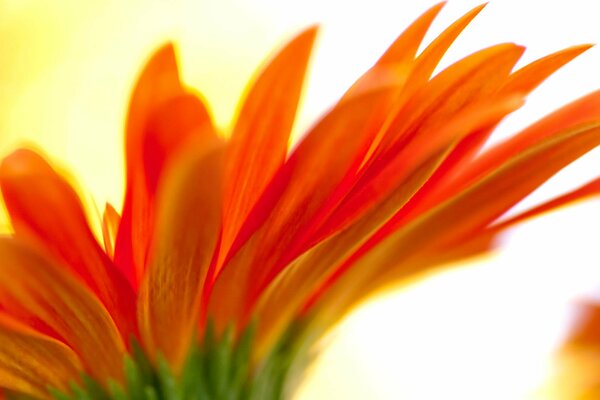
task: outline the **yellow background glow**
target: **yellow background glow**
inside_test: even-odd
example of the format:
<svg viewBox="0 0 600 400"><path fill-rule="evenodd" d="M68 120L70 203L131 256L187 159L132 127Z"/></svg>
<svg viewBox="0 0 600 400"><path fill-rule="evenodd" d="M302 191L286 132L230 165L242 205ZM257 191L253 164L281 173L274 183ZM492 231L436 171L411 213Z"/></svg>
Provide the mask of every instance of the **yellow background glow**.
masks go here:
<svg viewBox="0 0 600 400"><path fill-rule="evenodd" d="M106 200L119 206L123 190L122 129L130 88L143 62L159 44L172 39L177 45L184 81L201 92L209 102L219 127L227 129L248 79L273 48L302 27L317 21L323 25L296 133L300 133L367 67L396 35L435 1L371 0L300 1L276 0L131 0L127 1L89 0L0 0L0 152L2 156L22 143L31 143L72 172L86 197L101 207ZM297 399L435 400L440 399L547 399L554 395L537 390L554 372L550 354L565 332L573 299L600 286L600 202L596 200L561 211L545 219L528 224L507 236L503 252L441 274L409 289L385 295L363 307L344 322L301 389ZM496 0L475 20L444 59L444 65L482 47L501 41L514 41L529 47L521 63L573 44L600 41L595 0L565 2ZM600 50L595 48L555 75L532 96L523 110L503 123L495 140L509 134L550 110L600 86ZM600 153L596 150L531 196L525 204L533 204L563 189L574 187L600 172ZM453 0L444 9L425 42L479 1Z"/></svg>

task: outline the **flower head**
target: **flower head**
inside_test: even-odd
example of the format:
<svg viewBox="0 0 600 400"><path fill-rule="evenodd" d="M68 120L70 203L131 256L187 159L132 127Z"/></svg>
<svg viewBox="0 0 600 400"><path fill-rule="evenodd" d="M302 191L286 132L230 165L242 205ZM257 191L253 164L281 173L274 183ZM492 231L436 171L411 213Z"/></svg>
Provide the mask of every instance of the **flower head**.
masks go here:
<svg viewBox="0 0 600 400"><path fill-rule="evenodd" d="M569 48L513 70L525 48L507 42L470 54L433 77L434 70L448 47L484 6L470 10L417 55L423 37L443 3L425 12L307 133L291 152L289 141L317 28L309 28L293 39L268 62L248 89L231 132L224 140L212 122L203 100L180 82L173 46L167 45L157 51L144 68L133 91L126 127L127 186L121 212L107 205L103 218L103 246L96 241L76 191L44 158L30 150L18 150L4 159L0 168L0 187L15 233L0 240L0 388L38 398L63 398L80 393L118 398L280 398L293 359L301 356L355 304L383 287L493 248L495 236L521 221L600 191L599 180L508 219L501 219L510 208L575 159L600 144L600 91L565 106L497 146L482 148L498 123L522 105L525 97L556 70L586 50L588 45Z"/></svg>

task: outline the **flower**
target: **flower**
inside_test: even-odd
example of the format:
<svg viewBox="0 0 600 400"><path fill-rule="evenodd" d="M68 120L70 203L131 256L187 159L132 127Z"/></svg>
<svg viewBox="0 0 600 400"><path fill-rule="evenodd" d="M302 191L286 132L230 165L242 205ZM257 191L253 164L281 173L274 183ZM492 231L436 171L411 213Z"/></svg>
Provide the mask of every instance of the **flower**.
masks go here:
<svg viewBox="0 0 600 400"><path fill-rule="evenodd" d="M501 219L510 208L575 159L600 144L600 92L593 93L562 108L500 144L481 150L500 121L523 104L523 99L548 76L591 46L568 48L513 71L525 48L511 43L498 44L470 55L431 77L443 54L483 6L476 7L450 26L417 56L419 45L443 3L425 12L308 132L291 152L288 144L317 28L311 27L297 36L270 60L250 86L228 139L220 136L203 101L180 82L173 46L165 45L147 63L133 91L126 127L126 193L121 213L108 204L103 215L103 246L96 241L76 191L42 156L23 148L6 157L0 167L0 186L15 234L0 239L0 386L9 395L21 394L35 398L165 398L260 399L281 398L293 384L296 371L311 354L312 345L354 305L383 287L493 248L497 235L517 223L557 207L599 193L599 179L511 218Z"/></svg>

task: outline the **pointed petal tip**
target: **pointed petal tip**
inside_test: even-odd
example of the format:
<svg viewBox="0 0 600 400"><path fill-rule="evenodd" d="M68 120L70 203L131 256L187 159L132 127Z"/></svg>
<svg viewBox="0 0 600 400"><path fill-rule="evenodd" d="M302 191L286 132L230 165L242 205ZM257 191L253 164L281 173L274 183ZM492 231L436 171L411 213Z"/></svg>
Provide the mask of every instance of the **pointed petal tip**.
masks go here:
<svg viewBox="0 0 600 400"><path fill-rule="evenodd" d="M572 46L568 49L577 54L575 55L577 56L597 46L597 44L595 43L583 43L581 44Z"/></svg>
<svg viewBox="0 0 600 400"><path fill-rule="evenodd" d="M176 75L178 72L178 63L175 45L170 41L163 44L155 50L152 54L147 62L146 61L145 71L173 71Z"/></svg>
<svg viewBox="0 0 600 400"><path fill-rule="evenodd" d="M489 5L489 1L478 5L471 9L465 16L470 16L473 18L477 15L484 9Z"/></svg>
<svg viewBox="0 0 600 400"><path fill-rule="evenodd" d="M439 2L427 10L427 13L431 12L437 15L447 4L449 2L446 0Z"/></svg>
<svg viewBox="0 0 600 400"><path fill-rule="evenodd" d="M305 28L293 41L304 44L308 46L308 48L312 48L315 40L320 30L320 26L318 23L314 23Z"/></svg>
<svg viewBox="0 0 600 400"><path fill-rule="evenodd" d="M175 47L173 42L169 41L160 46L156 51L152 57L154 59L175 59L176 57Z"/></svg>

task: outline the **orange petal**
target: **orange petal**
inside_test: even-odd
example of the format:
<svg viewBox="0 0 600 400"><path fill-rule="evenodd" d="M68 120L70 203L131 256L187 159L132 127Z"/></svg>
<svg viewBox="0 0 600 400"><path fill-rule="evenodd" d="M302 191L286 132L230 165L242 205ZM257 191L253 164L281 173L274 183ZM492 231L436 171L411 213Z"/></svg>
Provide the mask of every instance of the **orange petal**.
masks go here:
<svg viewBox="0 0 600 400"><path fill-rule="evenodd" d="M112 260L114 256L114 248L116 237L118 230L120 222L121 217L118 213L110 203L106 203L105 208L102 219L102 230L105 250L110 259Z"/></svg>
<svg viewBox="0 0 600 400"><path fill-rule="evenodd" d="M438 75L417 94L411 98L390 118L384 129L384 139L388 138L387 143L382 143L361 168L359 175L352 176L352 191L360 191L364 188L368 192L375 189L381 196L367 196L367 203L361 203L361 208L349 210L345 208L337 212L337 217L331 214L337 205L331 201L328 209L322 208L317 216L313 217L311 226L296 243L305 246L290 250L289 260L306 249L307 244L318 242L324 236L314 236L316 229L321 229L321 235L330 234L351 222L362 212L375 204L403 178L402 172L392 166L395 160L406 166L400 158L404 157L404 150L416 137L423 136L425 141L429 141L427 135L432 135L450 119L470 104L488 96L501 86L523 51L522 47L510 44L502 44L478 52L456 63ZM339 188L338 202L352 195ZM388 176L377 180L382 170L388 170ZM398 175L398 179L388 179L390 174ZM304 243L312 236L312 242ZM352 175L354 171L349 171L347 175Z"/></svg>
<svg viewBox="0 0 600 400"><path fill-rule="evenodd" d="M389 138L392 142L386 144L385 150L392 154L398 151L397 147L403 146L420 127L425 124L430 128L442 122L470 101L479 96L485 96L503 84L502 77L507 76L522 53L523 48L512 44L503 44L484 50L464 59L445 71L431 83L432 88L425 88L422 96L415 96L406 106L397 113L395 118L386 129L389 133ZM441 57L444 42L448 45L477 13L480 7L470 13L442 34L443 38L437 44L433 44L430 50L431 54L423 56L428 60L436 54ZM329 208L321 209L317 217L312 217L313 224L326 216L336 204L345 194L342 188L338 187L337 192L328 202ZM294 247L289 252L288 261L301 252L302 248L295 248L305 245L305 236L310 236L310 228L308 233L304 232L300 239L296 238ZM353 170L349 168L345 170L347 180L354 181ZM369 147L375 137L373 132L365 146ZM379 164L385 163L386 159L382 159ZM325 193L322 186L318 190Z"/></svg>
<svg viewBox="0 0 600 400"><path fill-rule="evenodd" d="M219 189L221 184L223 145L219 143L211 147L193 147L189 153L182 154L177 164L172 167L160 188L159 211L157 222L157 235L154 240L149 258L149 268L140 290L138 309L138 317L142 338L147 351L154 359L158 351L165 357L171 367L177 370L181 367L189 348L199 315L202 286L211 263L216 242L220 232L221 212L221 193Z"/></svg>
<svg viewBox="0 0 600 400"><path fill-rule="evenodd" d="M490 173L471 187L455 197L424 214L405 226L397 227L402 221L392 220L352 257L345 262L315 294L312 301L323 295L327 298L325 307L332 307L341 313L358 298L372 290L373 281L378 282L403 279L422 271L423 263L418 261L420 254L427 258L427 252L451 242L466 240L497 218L568 164L596 146L600 145L600 122L570 129L529 149ZM348 278L340 278L349 270Z"/></svg>
<svg viewBox="0 0 600 400"><path fill-rule="evenodd" d="M450 176L442 173L411 201L411 205L404 211L407 219L413 218L426 210L455 195L486 174L492 171L529 148L562 133L566 129L578 125L592 122L600 117L600 90L581 98L554 112L507 140L485 151L474 160L464 159L465 155L459 153L448 168L458 167ZM459 151L468 152L478 147L478 143L471 143Z"/></svg>
<svg viewBox="0 0 600 400"><path fill-rule="evenodd" d="M424 13L407 28L394 42L381 57L376 64L359 79L348 91L344 96L347 97L356 95L367 91L382 85L389 81L385 76L389 76L392 80L401 78L402 75L408 75L419 47L425 35L435 18L439 13L445 4L445 1L432 7Z"/></svg>
<svg viewBox="0 0 600 400"><path fill-rule="evenodd" d="M484 4L474 8L454 23L438 36L418 57L415 61L411 63L409 70L403 78L402 83L407 82L402 87L402 91L396 105L398 109L406 108L406 103L425 85L443 56L451 45L472 20L478 15L485 6ZM377 149L373 150L376 156L389 149L397 138L395 135L398 131L394 129L389 129L381 133L377 140Z"/></svg>
<svg viewBox="0 0 600 400"><path fill-rule="evenodd" d="M49 262L31 249L13 239L0 239L0 253L3 261L0 265L0 290L7 293L22 304L27 310L53 328L78 355L84 363L87 372L104 383L108 378L121 379L123 357L125 353L125 346L113 321L106 310L93 294L63 269Z"/></svg>
<svg viewBox="0 0 600 400"><path fill-rule="evenodd" d="M506 93L516 91L520 91L524 93L530 93L551 75L555 72L578 56L593 46L592 45L580 45L561 50L539 59L523 67L511 75L505 85L502 89L502 93Z"/></svg>
<svg viewBox="0 0 600 400"><path fill-rule="evenodd" d="M150 117L159 106L183 93L183 89L179 79L178 69L173 46L169 43L157 51L149 61L142 72L134 89L130 103L126 126L126 156L127 184L121 222L115 246L115 262L130 282L136 286L144 268L152 221L152 208L150 204L152 196L147 187L143 153L147 124Z"/></svg>
<svg viewBox="0 0 600 400"><path fill-rule="evenodd" d="M201 147L216 139L216 132L207 109L197 96L190 94L179 94L157 106L147 117L142 144L142 161L141 170L136 179L143 180L131 182L132 187L130 200L126 197L123 218L118 238L123 238L121 248L125 257L132 249L138 256L136 263L136 277L135 284L137 285L146 268L146 259L155 221L156 208L156 192L162 178L171 163L178 158L179 154L191 146ZM125 238L129 236L133 241L128 249ZM132 209L136 203L140 208Z"/></svg>
<svg viewBox="0 0 600 400"><path fill-rule="evenodd" d="M455 260L462 259L488 251L494 246L495 240L499 234L512 227L520 223L543 214L585 199L592 196L596 196L600 195L600 177L574 190L552 199L500 222L492 225L482 230L467 237L448 243L441 247L429 252L434 257L428 257L428 264L440 264Z"/></svg>
<svg viewBox="0 0 600 400"><path fill-rule="evenodd" d="M386 151L375 155L363 169L362 175L344 201L321 229L321 233L314 238L315 242L332 233L346 226L379 202L394 189L400 185L408 172L425 160L418 157L432 157L434 151L447 151L452 143L475 130L486 128L501 120L503 116L515 110L522 103L518 98L493 100L489 97L504 81L522 53L523 48L513 45L507 44L492 47L474 54L458 62L435 77L425 89L423 95L417 96L395 115L387 127L388 135L395 138ZM466 116L462 127L449 122L464 112ZM478 110L477 102L481 103L481 110ZM441 159L446 154L439 154Z"/></svg>
<svg viewBox="0 0 600 400"><path fill-rule="evenodd" d="M588 197L595 196L600 194L600 177L576 189L557 197L543 203L530 209L520 213L489 228L495 232L499 232L527 220L538 216L542 214L556 209L574 202L579 201Z"/></svg>
<svg viewBox="0 0 600 400"><path fill-rule="evenodd" d="M440 2L430 8L412 23L394 42L386 51L376 63L380 65L385 64L395 64L410 63L415 57L425 35L434 20L446 3Z"/></svg>
<svg viewBox="0 0 600 400"><path fill-rule="evenodd" d="M246 295L245 285L251 286L253 291L264 285L282 265L279 261L284 251L298 241L298 232L307 225L318 211L340 185L344 185L344 180L350 171L357 170L374 136L382 124L382 112L390 107L389 100L397 88L393 87L355 97L339 104L316 125L299 145L276 176L243 228L239 240L242 245L252 236L252 241L245 244L242 255L236 255L223 270L216 283L213 295L210 314L214 318L222 318L225 323L236 321L241 311L238 307L250 307L249 303L243 299ZM234 245L234 251L240 249Z"/></svg>
<svg viewBox="0 0 600 400"><path fill-rule="evenodd" d="M94 292L112 315L125 339L136 332L135 323L135 298L132 289L104 252L96 240L88 225L82 205L77 195L68 182L58 175L47 162L34 152L27 150L20 150L5 158L0 167L0 183L6 206L11 218L15 233L18 237L25 238L48 251Z"/></svg>
<svg viewBox="0 0 600 400"><path fill-rule="evenodd" d="M184 152L190 146L200 147L211 144L216 138L216 132L208 111L202 101L196 96L192 94L181 94L159 105L148 118L143 143L143 162L146 186L152 198L155 197L161 176L178 157L179 153Z"/></svg>
<svg viewBox="0 0 600 400"><path fill-rule="evenodd" d="M494 129L485 129L460 141L432 176L411 200L411 204L418 204L418 209L422 210L435 203L444 190L444 186L450 182L454 173L462 167L467 168L469 163L489 138ZM589 45L581 45L560 51L539 59L511 74L499 91L499 95L521 92L524 95L528 94L558 69L588 49Z"/></svg>
<svg viewBox="0 0 600 400"><path fill-rule="evenodd" d="M442 125L444 121L470 102L492 95L502 86L514 66L523 53L524 48L513 44L506 43L493 46L475 53L460 60L443 71L422 88L404 104L402 108L396 113L387 126L384 138L373 158L378 164L386 161L385 153L392 154L400 147L426 126L431 128L437 124Z"/></svg>
<svg viewBox="0 0 600 400"><path fill-rule="evenodd" d="M0 387L42 399L53 399L47 391L48 387L66 391L69 387L69 382L78 380L83 368L76 354L64 344L54 339L40 334L4 315L0 314L0 364Z"/></svg>
<svg viewBox="0 0 600 400"><path fill-rule="evenodd" d="M479 127L493 124L522 103L518 98L509 98L505 100L489 101L475 105L459 114L433 136L426 135L417 140L403 152L398 155L397 162L370 187L361 191L353 199L357 202L343 203L352 211L360 210L363 204L373 204L371 199L375 198L377 203L369 212L361 214L360 219L351 226L314 247L292 264L286 267L287 271L281 279L276 280L273 285L262 297L258 305L257 320L266 326L259 326L260 337L264 334L263 330L272 331L283 326L291 319L303 300L342 259L368 238L370 233L380 226L400 208L431 174L443 156L456 138L474 131ZM394 185L392 190L385 195L381 192L390 182Z"/></svg>
<svg viewBox="0 0 600 400"><path fill-rule="evenodd" d="M410 80L411 87L418 87L428 80L439 63L441 59L448 49L460 34L477 15L482 11L486 4L482 4L472 9L455 22L443 32L421 53L417 59L413 69Z"/></svg>
<svg viewBox="0 0 600 400"><path fill-rule="evenodd" d="M485 152L467 167L457 173L457 177L451 184L456 188L460 188L491 171L497 168L503 163L525 151L529 148L548 139L561 134L564 130L574 126L597 121L600 117L600 91L596 91L565 106L532 125L516 135Z"/></svg>
<svg viewBox="0 0 600 400"><path fill-rule="evenodd" d="M393 235L398 236L383 247L393 246L392 242L396 243L405 236L411 239L401 247L411 246L411 251L415 252L422 245L429 247L436 243L443 243L449 240L459 240L470 235L476 230L489 224L567 165L587 152L600 144L600 122L598 122L572 128L529 149L503 164L463 192L427 213ZM425 232L435 225L441 234L434 236ZM394 229L393 225L398 222L393 222L387 229Z"/></svg>
<svg viewBox="0 0 600 400"><path fill-rule="evenodd" d="M222 241L223 254L229 249L243 222L273 176L283 163L287 153L289 139L299 102L309 58L317 30L311 27L296 37L272 60L267 64L264 70L255 81L243 103L227 149L224 191L223 220L224 229Z"/></svg>

